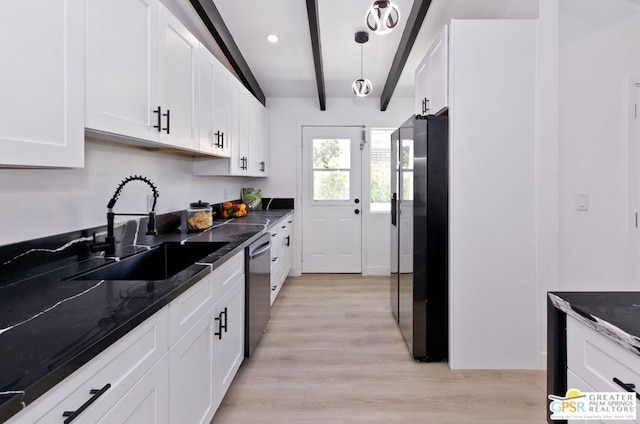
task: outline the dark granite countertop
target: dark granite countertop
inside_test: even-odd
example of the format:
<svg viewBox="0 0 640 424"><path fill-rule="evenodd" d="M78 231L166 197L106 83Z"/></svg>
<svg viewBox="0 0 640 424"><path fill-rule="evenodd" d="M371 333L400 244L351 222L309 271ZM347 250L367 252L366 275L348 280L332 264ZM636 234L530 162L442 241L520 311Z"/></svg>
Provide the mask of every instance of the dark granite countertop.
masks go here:
<svg viewBox="0 0 640 424"><path fill-rule="evenodd" d="M556 292L548 293L549 298L555 307L609 338L635 354L640 356L640 292Z"/></svg>
<svg viewBox="0 0 640 424"><path fill-rule="evenodd" d="M255 240L261 234L288 214L292 210L272 210L268 211L251 211L246 217L216 221L211 229L198 233L189 233L179 228L154 237L144 236L139 241L137 227L133 243L119 245L116 254L122 257L143 251L164 242L227 242L225 246L165 281L152 281L67 280L70 277L112 261L99 255L84 255L81 259L68 255L52 262L32 260L22 273L20 264L31 256L54 255L90 240L87 236L69 240L60 239L60 247L36 248L21 251L12 245L0 260L0 305L0 422L4 422L90 360Z"/></svg>

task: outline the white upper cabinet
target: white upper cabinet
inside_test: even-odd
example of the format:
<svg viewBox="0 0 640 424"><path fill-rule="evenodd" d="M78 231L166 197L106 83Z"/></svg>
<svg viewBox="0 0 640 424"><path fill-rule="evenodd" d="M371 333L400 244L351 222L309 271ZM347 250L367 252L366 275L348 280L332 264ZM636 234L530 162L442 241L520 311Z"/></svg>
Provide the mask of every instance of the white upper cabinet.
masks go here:
<svg viewBox="0 0 640 424"><path fill-rule="evenodd" d="M162 127L159 133L159 142L192 150L199 150L196 106L198 101L196 93L197 81L197 58L199 47L199 41L161 4L160 11L160 78L160 94L159 105L162 109L159 121ZM155 114L157 119L157 108Z"/></svg>
<svg viewBox="0 0 640 424"><path fill-rule="evenodd" d="M0 73L0 114L2 121L0 128L0 166L59 167L84 167L84 161L84 52L83 39L85 2L81 0L22 0L1 2L0 10L0 55L2 62Z"/></svg>
<svg viewBox="0 0 640 424"><path fill-rule="evenodd" d="M218 156L229 157L231 151L228 136L227 126L228 92L228 75L212 53L207 50L205 46L200 45L199 58L200 65L199 72L199 87L198 91L199 97L199 141L200 151Z"/></svg>
<svg viewBox="0 0 640 424"><path fill-rule="evenodd" d="M448 106L448 27L445 25L416 70L415 85L416 85L415 108L415 113L421 115L434 114L438 113Z"/></svg>
<svg viewBox="0 0 640 424"><path fill-rule="evenodd" d="M237 81L231 77L228 81L227 120L228 124L224 139L226 148L228 142L231 150L229 159L196 159L194 166L195 175L253 176L262 177L268 176L268 164L269 144L267 112L266 108ZM217 111L218 106L216 101L215 107Z"/></svg>
<svg viewBox="0 0 640 424"><path fill-rule="evenodd" d="M85 126L89 129L146 140L158 140L158 129L153 127L157 122L157 118L153 112L159 105L158 81L159 55L159 0L87 0L86 51L86 109Z"/></svg>
<svg viewBox="0 0 640 424"><path fill-rule="evenodd" d="M249 100L250 104L249 127L249 169L250 174L256 176L268 176L268 156L269 150L268 139L268 123L266 109L256 98L252 97Z"/></svg>
<svg viewBox="0 0 640 424"><path fill-rule="evenodd" d="M157 0L88 0L87 5L86 50L86 116L85 125L90 133L109 134L164 144L183 149L198 150L197 103L197 55L200 42Z"/></svg>

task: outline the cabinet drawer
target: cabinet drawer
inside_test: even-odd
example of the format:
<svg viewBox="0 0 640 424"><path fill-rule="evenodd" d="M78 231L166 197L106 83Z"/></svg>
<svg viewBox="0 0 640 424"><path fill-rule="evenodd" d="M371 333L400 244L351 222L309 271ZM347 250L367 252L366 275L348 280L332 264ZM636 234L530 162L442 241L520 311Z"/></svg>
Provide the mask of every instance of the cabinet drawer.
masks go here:
<svg viewBox="0 0 640 424"><path fill-rule="evenodd" d="M158 312L53 388L20 413L13 417L8 423L40 423L62 423L64 411L75 411L88 401L93 396L89 391L103 389L110 383L110 387L79 415L76 422L96 422L138 382L162 357L167 352L168 344L167 340L168 312L167 307Z"/></svg>
<svg viewBox="0 0 640 424"><path fill-rule="evenodd" d="M232 258L218 268L212 273L214 280L213 279L214 291L214 302L227 292L239 275L244 275L245 271L244 255L246 254L242 251L237 254Z"/></svg>
<svg viewBox="0 0 640 424"><path fill-rule="evenodd" d="M615 392L625 390L613 381L614 377L627 384L635 384L636 388L640 388L640 357L627 350L586 325L581 323L571 316L567 316L567 367L596 391L607 392ZM640 411L640 402L636 401L637 406Z"/></svg>

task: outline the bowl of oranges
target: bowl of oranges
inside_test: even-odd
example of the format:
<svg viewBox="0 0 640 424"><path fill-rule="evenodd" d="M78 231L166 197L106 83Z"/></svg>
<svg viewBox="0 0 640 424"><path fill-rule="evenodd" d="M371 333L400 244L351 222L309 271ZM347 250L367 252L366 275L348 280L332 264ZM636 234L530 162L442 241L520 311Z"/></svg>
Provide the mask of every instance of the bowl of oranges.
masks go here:
<svg viewBox="0 0 640 424"><path fill-rule="evenodd" d="M234 204L230 202L224 202L222 205L222 218L233 218L246 216L247 212L245 203L238 204Z"/></svg>

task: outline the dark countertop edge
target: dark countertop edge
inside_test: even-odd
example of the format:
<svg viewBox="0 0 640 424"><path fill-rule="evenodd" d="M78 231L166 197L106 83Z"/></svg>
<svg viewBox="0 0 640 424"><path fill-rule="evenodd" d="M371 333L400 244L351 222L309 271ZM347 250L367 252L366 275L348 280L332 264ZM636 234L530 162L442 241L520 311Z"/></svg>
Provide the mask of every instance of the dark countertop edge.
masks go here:
<svg viewBox="0 0 640 424"><path fill-rule="evenodd" d="M209 266L195 265L203 267L200 271L188 280L131 319L109 333L100 340L84 350L66 363L48 374L36 383L25 389L22 394L17 393L0 405L0 422L5 422L24 409L36 400L97 356L153 315L194 285L248 246L263 234L290 214L294 210L281 210L283 215L265 225L264 230L258 231L250 237L239 243L230 251L218 258L213 262L203 262ZM199 234L195 233L191 235L189 239L196 239ZM161 236L154 246L163 242Z"/></svg>
<svg viewBox="0 0 640 424"><path fill-rule="evenodd" d="M628 333L606 320L592 315L583 311L578 306L572 306L570 302L562 298L562 292L548 292L548 297L556 308L596 331L619 345L635 355L640 356L640 342L635 336Z"/></svg>

